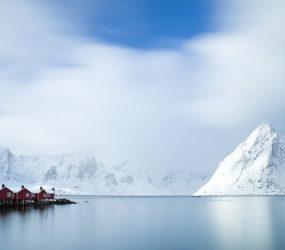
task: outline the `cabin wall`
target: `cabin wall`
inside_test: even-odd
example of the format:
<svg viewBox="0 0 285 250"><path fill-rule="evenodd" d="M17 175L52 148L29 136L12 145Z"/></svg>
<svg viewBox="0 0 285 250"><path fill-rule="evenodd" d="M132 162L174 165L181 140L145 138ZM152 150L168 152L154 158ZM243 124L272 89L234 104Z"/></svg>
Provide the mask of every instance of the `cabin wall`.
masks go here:
<svg viewBox="0 0 285 250"><path fill-rule="evenodd" d="M12 200L14 197L14 192L8 189L9 188L5 188L1 190L0 191L0 200Z"/></svg>
<svg viewBox="0 0 285 250"><path fill-rule="evenodd" d="M29 190L25 189L23 189L19 191L16 196L16 199L21 200L31 200L32 198L32 194Z"/></svg>

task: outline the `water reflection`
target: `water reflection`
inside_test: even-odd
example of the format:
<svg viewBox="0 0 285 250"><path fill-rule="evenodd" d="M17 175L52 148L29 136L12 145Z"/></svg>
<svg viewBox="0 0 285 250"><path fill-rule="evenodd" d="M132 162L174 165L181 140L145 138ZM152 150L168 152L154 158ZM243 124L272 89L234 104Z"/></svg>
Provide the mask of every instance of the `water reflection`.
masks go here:
<svg viewBox="0 0 285 250"><path fill-rule="evenodd" d="M201 249L205 250L212 249L222 250L237 249L285 249L285 244L283 235L285 230L285 200L278 197L226 197L222 198L214 197L195 198L191 197L124 197L88 197L88 203L84 203L87 198L75 200L81 202L75 205L43 207L29 207L17 210L5 209L0 209L0 250L19 249L40 250L51 249L133 249L137 250L144 249L180 249Z"/></svg>
<svg viewBox="0 0 285 250"><path fill-rule="evenodd" d="M7 207L0 207L0 218L4 218L8 215L15 213L18 215L24 216L28 214L28 213L32 213L37 211L42 214L45 213L47 213L54 210L54 206L32 206L24 207L21 206L17 207L11 207L13 208Z"/></svg>
<svg viewBox="0 0 285 250"><path fill-rule="evenodd" d="M217 243L220 249L275 249L274 247L273 230L274 232L271 210L271 197L225 197L223 198L215 198L214 202L209 202L209 212L213 225L214 232Z"/></svg>
<svg viewBox="0 0 285 250"><path fill-rule="evenodd" d="M34 235L39 234L41 229L47 225L47 217L52 218L54 207L23 207L19 206L18 208L0 208L0 249L26 249L33 249L34 242L39 242L39 240L35 239Z"/></svg>

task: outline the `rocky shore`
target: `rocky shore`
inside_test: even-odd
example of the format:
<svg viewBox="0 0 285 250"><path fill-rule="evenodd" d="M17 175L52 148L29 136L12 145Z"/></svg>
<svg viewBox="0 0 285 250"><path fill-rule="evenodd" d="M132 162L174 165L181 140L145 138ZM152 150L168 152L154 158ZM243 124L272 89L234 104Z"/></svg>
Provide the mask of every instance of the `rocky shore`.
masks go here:
<svg viewBox="0 0 285 250"><path fill-rule="evenodd" d="M64 205L73 204L77 204L77 203L68 199L64 198L59 198L54 200L40 201L17 201L19 202L12 200L14 201L1 201L0 199L0 208L9 207L27 207L32 206L39 207L55 205Z"/></svg>

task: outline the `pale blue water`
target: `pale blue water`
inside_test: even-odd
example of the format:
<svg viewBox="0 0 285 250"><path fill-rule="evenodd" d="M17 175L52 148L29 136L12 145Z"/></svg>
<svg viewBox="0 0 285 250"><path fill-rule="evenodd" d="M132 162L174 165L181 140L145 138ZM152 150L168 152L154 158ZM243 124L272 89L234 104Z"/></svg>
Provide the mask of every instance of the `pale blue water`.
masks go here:
<svg viewBox="0 0 285 250"><path fill-rule="evenodd" d="M72 199L81 202L76 205L57 206L41 209L27 208L21 211L0 210L0 249L6 250L13 249L27 249L31 250L60 249L130 249L134 250L149 249L249 249L259 250L264 249L285 249L285 197L225 197L221 198L215 197L211 198L191 197L125 197L121 198L115 197L77 197Z"/></svg>

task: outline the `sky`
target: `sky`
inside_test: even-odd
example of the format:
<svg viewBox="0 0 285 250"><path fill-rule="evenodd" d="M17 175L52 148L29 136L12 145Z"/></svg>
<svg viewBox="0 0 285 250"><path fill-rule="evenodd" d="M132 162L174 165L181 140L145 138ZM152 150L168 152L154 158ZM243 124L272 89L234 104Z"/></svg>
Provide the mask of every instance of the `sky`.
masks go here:
<svg viewBox="0 0 285 250"><path fill-rule="evenodd" d="M285 35L284 22L285 2L281 0L230 0L179 0L175 1L155 0L94 0L70 1L18 0L0 0L0 145L17 154L47 154L86 151L93 152L97 160L107 165L129 162L133 166L151 171L187 170L197 173L207 173L215 170L219 162L250 134L252 130L265 120L269 120L278 132L285 134Z"/></svg>

